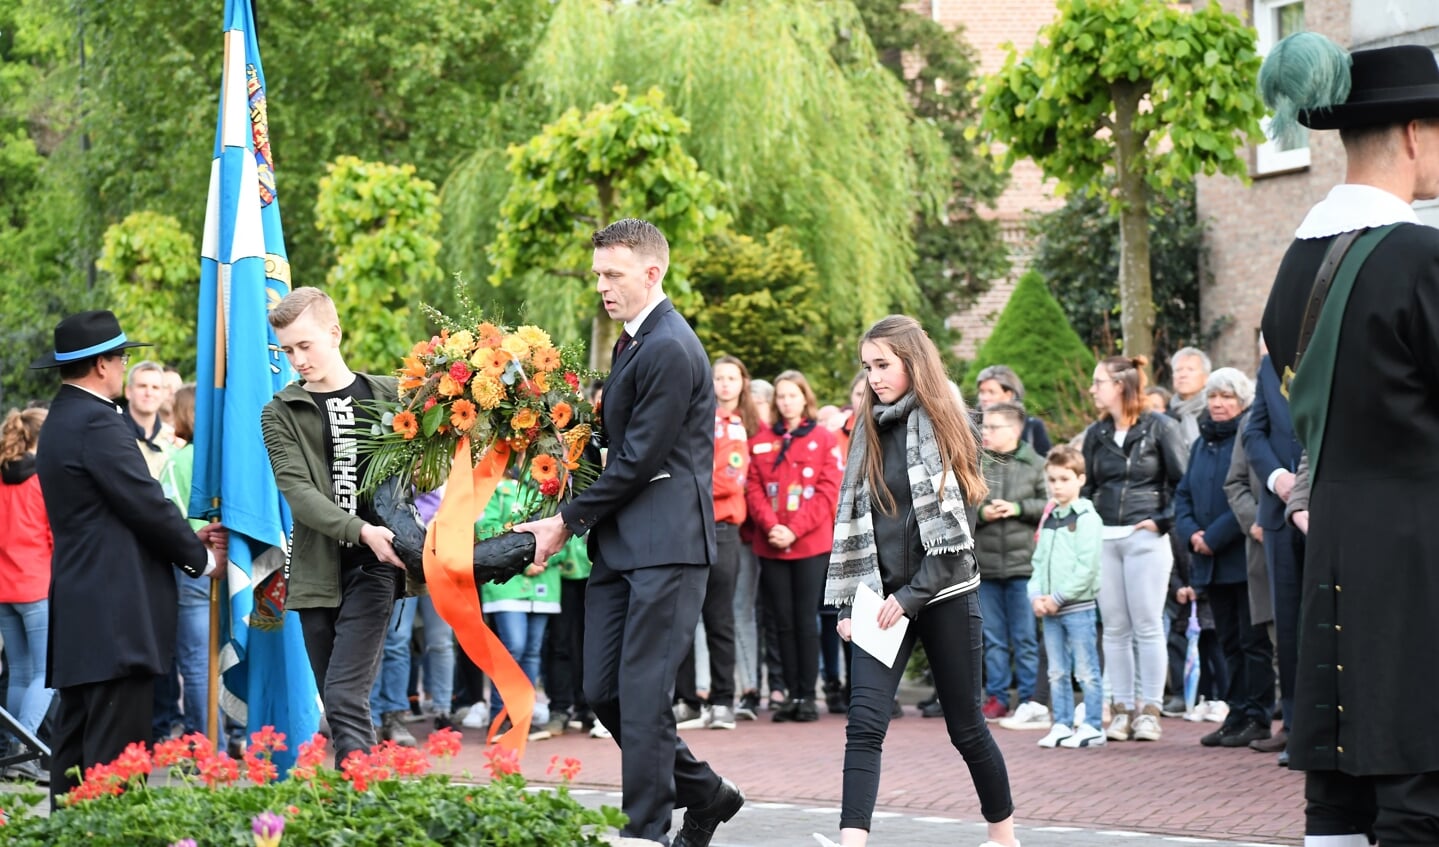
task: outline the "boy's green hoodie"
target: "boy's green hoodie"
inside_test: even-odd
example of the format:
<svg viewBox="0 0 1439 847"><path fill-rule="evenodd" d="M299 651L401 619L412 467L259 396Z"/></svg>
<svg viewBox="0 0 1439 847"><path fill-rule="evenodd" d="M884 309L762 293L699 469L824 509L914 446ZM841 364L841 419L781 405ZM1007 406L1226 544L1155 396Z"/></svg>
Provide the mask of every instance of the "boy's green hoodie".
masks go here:
<svg viewBox="0 0 1439 847"><path fill-rule="evenodd" d="M1089 499L1077 498L1066 506L1053 508L1042 522L1036 547L1032 558L1033 572L1028 585L1028 596L1032 599L1043 596L1052 596L1061 607L1060 613L1076 610L1082 605L1093 605L1099 589L1103 523Z"/></svg>

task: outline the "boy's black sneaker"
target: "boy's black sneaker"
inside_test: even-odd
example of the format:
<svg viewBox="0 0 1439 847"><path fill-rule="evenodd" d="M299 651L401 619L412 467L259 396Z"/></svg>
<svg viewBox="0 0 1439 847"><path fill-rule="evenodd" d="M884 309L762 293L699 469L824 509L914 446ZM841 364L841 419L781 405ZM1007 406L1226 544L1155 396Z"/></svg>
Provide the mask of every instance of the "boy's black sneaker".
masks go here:
<svg viewBox="0 0 1439 847"><path fill-rule="evenodd" d="M815 702L808 699L801 699L795 701L792 719L796 722L813 722L819 720L819 714Z"/></svg>

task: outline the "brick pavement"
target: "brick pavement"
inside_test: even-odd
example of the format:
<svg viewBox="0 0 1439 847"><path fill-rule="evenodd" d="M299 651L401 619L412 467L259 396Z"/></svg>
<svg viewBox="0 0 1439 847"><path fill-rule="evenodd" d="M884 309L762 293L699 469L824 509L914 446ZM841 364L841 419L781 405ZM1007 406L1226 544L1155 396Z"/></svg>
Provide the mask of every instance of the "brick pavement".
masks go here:
<svg viewBox="0 0 1439 847"><path fill-rule="evenodd" d="M1156 744L1128 742L1090 750L1042 750L1035 745L1042 733L993 730L1006 758L1020 821L1026 825L1062 825L1298 845L1302 840L1302 775L1274 766L1274 756L1242 750L1202 748L1196 740L1217 725L1164 719L1164 739ZM824 715L817 724L772 724L766 711L759 722L741 723L734 732L694 731L683 734L694 750L721 773L735 780L752 800L839 805L844 736L843 717ZM905 718L893 724L887 741L878 808L979 820L979 807L960 757L947 742L942 721L919 718L910 707ZM529 745L523 772L534 783L554 781L544 773L552 756L580 758L584 766L576 784L612 790L620 785L619 754L614 742L574 733ZM466 746L451 770L484 773L479 731L465 730Z"/></svg>

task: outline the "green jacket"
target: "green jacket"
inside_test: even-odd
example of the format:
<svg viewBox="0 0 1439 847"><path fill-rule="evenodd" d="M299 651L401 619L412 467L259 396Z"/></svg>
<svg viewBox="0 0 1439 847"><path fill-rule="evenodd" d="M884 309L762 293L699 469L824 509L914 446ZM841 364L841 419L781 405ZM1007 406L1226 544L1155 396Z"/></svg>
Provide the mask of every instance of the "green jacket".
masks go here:
<svg viewBox="0 0 1439 847"><path fill-rule="evenodd" d="M1099 588L1103 523L1090 500L1078 498L1066 507L1053 509L1041 528L1037 545L1033 555L1033 573L1028 585L1028 595L1031 599L1042 596L1052 596L1062 607L1095 601Z"/></svg>
<svg viewBox="0 0 1439 847"><path fill-rule="evenodd" d="M261 412L262 432L279 489L289 505L294 519L287 609L332 608L340 605L340 541L358 545L364 520L341 509L333 500L331 470L328 465L323 418L311 395L297 381L279 391ZM375 401L394 402L397 398L397 380L393 377L357 374L368 383Z"/></svg>
<svg viewBox="0 0 1439 847"><path fill-rule="evenodd" d="M502 584L487 582L481 586L482 607L485 613L502 612L517 612L555 614L560 612L560 588L562 551L549 559L549 567L537 576L518 575ZM499 482L476 528L481 537L491 537L508 529L506 524L523 519L525 515L518 514L515 509L520 483L508 478Z"/></svg>
<svg viewBox="0 0 1439 847"><path fill-rule="evenodd" d="M1034 548L1034 533L1047 500L1047 492L1044 474L1044 460L1028 443L1022 442L1013 454L998 454L983 450L981 457L981 469L989 487L985 500L971 507L970 514L974 529L975 552L982 580L1026 578L1032 574L1031 558ZM995 521L985 521L980 518L980 507L994 499L1016 502L1020 508L1019 516Z"/></svg>

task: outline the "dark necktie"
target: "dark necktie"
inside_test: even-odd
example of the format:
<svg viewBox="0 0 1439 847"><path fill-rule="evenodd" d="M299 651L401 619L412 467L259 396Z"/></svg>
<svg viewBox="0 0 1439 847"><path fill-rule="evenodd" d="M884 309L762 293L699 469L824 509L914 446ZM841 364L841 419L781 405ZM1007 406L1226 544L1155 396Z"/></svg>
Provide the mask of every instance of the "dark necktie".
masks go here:
<svg viewBox="0 0 1439 847"><path fill-rule="evenodd" d="M626 331L623 331L615 345L612 357L612 361L617 361L622 353L625 351L634 338Z"/></svg>

